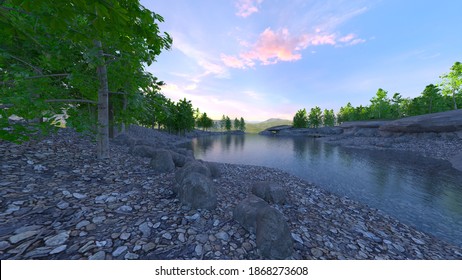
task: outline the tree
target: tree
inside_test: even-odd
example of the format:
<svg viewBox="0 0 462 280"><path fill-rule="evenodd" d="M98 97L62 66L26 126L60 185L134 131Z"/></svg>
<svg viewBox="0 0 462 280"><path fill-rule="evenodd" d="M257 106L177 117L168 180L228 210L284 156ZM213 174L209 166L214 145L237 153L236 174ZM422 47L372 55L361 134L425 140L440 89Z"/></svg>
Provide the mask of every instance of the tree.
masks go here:
<svg viewBox="0 0 462 280"><path fill-rule="evenodd" d="M183 134L185 134L186 131L190 131L194 129L195 123L194 114L194 110L192 106L191 101L187 101L185 97L184 99L180 100L176 105L177 111L177 116L175 119L175 123L174 128L175 132Z"/></svg>
<svg viewBox="0 0 462 280"><path fill-rule="evenodd" d="M304 128L308 127L308 118L307 114L306 109L299 109L301 110L297 111L293 119L293 127L296 128Z"/></svg>
<svg viewBox="0 0 462 280"><path fill-rule="evenodd" d="M98 158L108 158L109 114L111 105L113 114L119 121L131 119L138 108L129 106L140 106L140 89L145 89L152 84L152 76L143 71L145 66L151 64L162 50L170 47L172 40L168 34L161 35L157 23L163 21L162 17L146 9L136 0L117 1L113 0L91 2L83 0L57 1L46 0L36 1L7 0L0 2L0 20L2 27L1 65L7 65L1 70L4 80L0 99L0 104L7 104L8 109L3 111L0 123L1 128L10 127L9 117L15 115L25 120L22 131L15 123L7 138L16 139L27 139L28 128L36 126L52 126L54 115L66 113L68 117L67 125L75 125L78 130L97 130L97 150ZM121 94L121 98L111 98L112 93ZM46 120L38 125L30 120ZM0 137L4 138L5 134L1 132Z"/></svg>
<svg viewBox="0 0 462 280"><path fill-rule="evenodd" d="M440 85L441 86L443 95L447 96L451 95L452 96L453 104L455 111L458 107L457 108L457 103L456 96L461 93L462 83L462 64L459 62L455 62L453 66L451 67L450 72L441 76L442 81Z"/></svg>
<svg viewBox="0 0 462 280"><path fill-rule="evenodd" d="M214 124L212 119L208 117L206 113L204 112L199 118L197 121L197 125L202 128L206 131L208 129L213 127L213 123Z"/></svg>
<svg viewBox="0 0 462 280"><path fill-rule="evenodd" d="M333 109L329 110L325 109L323 113L323 125L326 126L330 126L330 127L335 125L335 115Z"/></svg>
<svg viewBox="0 0 462 280"><path fill-rule="evenodd" d="M310 113L308 116L308 122L310 127L317 128L322 124L322 112L320 107L316 106L315 108L311 108Z"/></svg>
<svg viewBox="0 0 462 280"><path fill-rule="evenodd" d="M227 116L226 115L225 122L225 128L229 133L230 129L231 131L232 125L230 118Z"/></svg>
<svg viewBox="0 0 462 280"><path fill-rule="evenodd" d="M354 121L355 119L355 109L351 104L349 101L345 107L341 107L337 116L337 120L339 124L340 124L347 121Z"/></svg>
<svg viewBox="0 0 462 280"><path fill-rule="evenodd" d="M436 109L435 111L436 104L439 98L440 94L440 89L436 86L432 84L428 84L425 88L421 95L424 103L424 107L426 105L427 108L426 113L431 113L437 111Z"/></svg>
<svg viewBox="0 0 462 280"><path fill-rule="evenodd" d="M245 121L242 116L240 119L240 121L239 130L244 131L246 130L246 126Z"/></svg>
<svg viewBox="0 0 462 280"><path fill-rule="evenodd" d="M220 127L222 131L225 129L226 125L227 117L224 115L223 115L221 120L220 121Z"/></svg>
<svg viewBox="0 0 462 280"><path fill-rule="evenodd" d="M234 123L234 128L235 130L239 130L240 124L240 120L237 118L235 118Z"/></svg>
<svg viewBox="0 0 462 280"><path fill-rule="evenodd" d="M372 109L373 118L378 119L386 118L388 117L387 113L388 113L390 107L390 103L388 98L387 97L387 91L383 90L384 89L379 88L376 94L376 96L371 99L371 111Z"/></svg>

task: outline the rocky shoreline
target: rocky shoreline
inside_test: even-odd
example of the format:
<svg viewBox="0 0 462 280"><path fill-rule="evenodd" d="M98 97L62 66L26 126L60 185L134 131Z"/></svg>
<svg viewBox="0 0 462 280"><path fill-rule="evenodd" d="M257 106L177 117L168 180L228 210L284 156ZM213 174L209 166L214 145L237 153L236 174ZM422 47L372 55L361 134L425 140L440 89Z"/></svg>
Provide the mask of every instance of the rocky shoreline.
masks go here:
<svg viewBox="0 0 462 280"><path fill-rule="evenodd" d="M238 202L248 196L252 183L270 180L286 187L288 204L282 205L271 205L285 216L293 238L294 252L289 259L462 259L462 248L448 243L414 229L388 216L379 210L371 209L349 199L332 194L282 171L262 167L225 164L217 164L221 175L213 181L217 187L217 207L212 210L195 210L182 205L174 193L175 172L159 173L150 168L149 159L128 154L129 147L111 144L111 160L98 161L95 157L95 143L68 129L61 129L56 135L19 145L0 141L0 206L0 259L219 259L261 259L254 234L248 232L233 219L233 210ZM158 132L133 127L129 133L134 137L147 137L162 147L173 149L179 144L190 140Z"/></svg>

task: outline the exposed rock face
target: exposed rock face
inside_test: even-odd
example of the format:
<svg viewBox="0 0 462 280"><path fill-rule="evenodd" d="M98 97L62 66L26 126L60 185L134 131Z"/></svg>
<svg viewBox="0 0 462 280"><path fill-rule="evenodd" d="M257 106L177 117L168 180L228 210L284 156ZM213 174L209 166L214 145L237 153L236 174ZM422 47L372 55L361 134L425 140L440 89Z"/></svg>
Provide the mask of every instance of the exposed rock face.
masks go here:
<svg viewBox="0 0 462 280"><path fill-rule="evenodd" d="M462 130L462 109L458 110L455 110L444 112L410 117L404 118L390 122L381 126L379 129L382 131L396 132L415 133L434 132L438 133L443 132L453 132Z"/></svg>
<svg viewBox="0 0 462 280"><path fill-rule="evenodd" d="M178 195L180 200L183 204L195 209L212 209L216 207L217 203L217 198L216 189L211 179L205 175L195 172L190 173L183 179L178 188Z"/></svg>
<svg viewBox="0 0 462 280"><path fill-rule="evenodd" d="M233 218L247 230L255 234L257 225L257 216L258 210L265 207L269 207L268 203L262 199L254 195L249 195L237 205L234 209L233 214Z"/></svg>
<svg viewBox="0 0 462 280"><path fill-rule="evenodd" d="M303 136L320 137L330 135L335 135L343 133L343 129L339 127L331 127L309 128L293 128L292 126L284 125L282 126L278 126L269 128L259 133L261 135L269 135L292 136Z"/></svg>
<svg viewBox="0 0 462 280"><path fill-rule="evenodd" d="M170 152L166 150L155 150L152 155L151 162L150 160L150 165L155 171L160 172L160 173L173 171L175 169L175 165L173 161L172 156Z"/></svg>
<svg viewBox="0 0 462 280"><path fill-rule="evenodd" d="M285 189L277 183L266 181L263 182L257 182L252 185L251 190L252 193L257 196L269 203L284 204L286 201L286 197L287 195Z"/></svg>
<svg viewBox="0 0 462 280"><path fill-rule="evenodd" d="M291 256L293 252L293 242L289 227L282 213L271 207L267 206L258 210L257 217L256 243L262 256L269 259L285 259Z"/></svg>

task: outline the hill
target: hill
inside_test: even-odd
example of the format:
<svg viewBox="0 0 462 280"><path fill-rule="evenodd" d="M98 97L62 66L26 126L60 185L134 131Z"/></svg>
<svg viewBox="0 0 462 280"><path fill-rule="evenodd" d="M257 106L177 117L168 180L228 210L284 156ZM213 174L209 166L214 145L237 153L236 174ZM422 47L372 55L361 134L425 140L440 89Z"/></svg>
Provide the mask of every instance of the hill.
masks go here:
<svg viewBox="0 0 462 280"><path fill-rule="evenodd" d="M258 133L270 127L282 125L292 125L292 121L290 120L279 119L275 118L272 118L265 121L258 123L246 123L246 133Z"/></svg>

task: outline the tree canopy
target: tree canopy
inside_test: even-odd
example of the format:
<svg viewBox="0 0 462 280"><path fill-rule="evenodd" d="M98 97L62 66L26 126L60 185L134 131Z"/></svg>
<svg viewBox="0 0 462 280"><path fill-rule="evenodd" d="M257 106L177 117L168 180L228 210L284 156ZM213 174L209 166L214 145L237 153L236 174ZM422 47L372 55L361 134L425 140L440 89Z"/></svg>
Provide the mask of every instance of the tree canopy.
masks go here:
<svg viewBox="0 0 462 280"><path fill-rule="evenodd" d="M96 1L75 0L63 1L39 0L30 1L6 0L0 3L0 17L2 42L0 52L0 71L3 81L1 85L0 104L3 108L0 120L0 138L12 140L25 140L34 130L51 128L59 115L65 115L67 124L79 130L98 132L98 157L103 158L107 157L107 137L110 123L133 123L143 100L142 92L147 92L158 81L143 68L153 63L162 50L170 48L172 40L169 34L160 32L158 23L162 22L163 18L140 5L139 0L130 0L118 1L114 0ZM25 121L12 123L11 116L15 116Z"/></svg>

